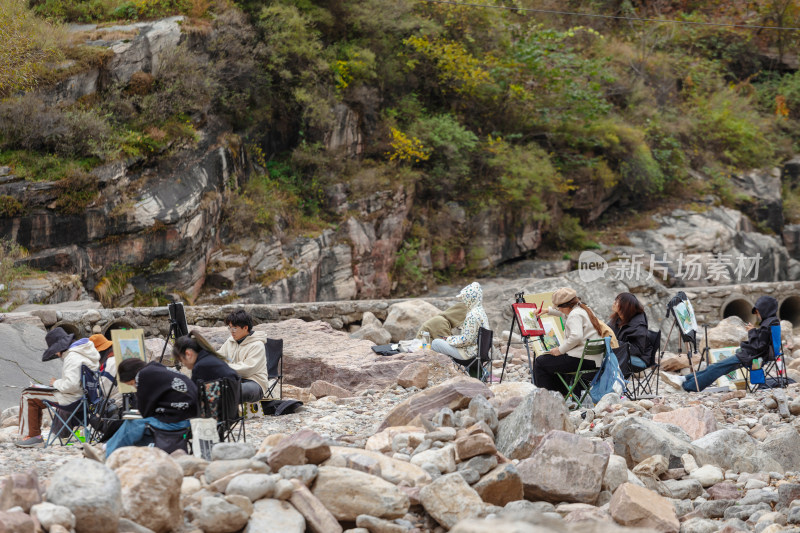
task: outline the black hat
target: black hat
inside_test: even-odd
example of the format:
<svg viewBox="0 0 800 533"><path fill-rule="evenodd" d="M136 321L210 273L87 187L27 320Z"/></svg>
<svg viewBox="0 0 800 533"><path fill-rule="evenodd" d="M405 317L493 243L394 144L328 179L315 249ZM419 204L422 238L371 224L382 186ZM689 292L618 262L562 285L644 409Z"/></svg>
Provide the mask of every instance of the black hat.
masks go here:
<svg viewBox="0 0 800 533"><path fill-rule="evenodd" d="M46 334L45 340L48 346L47 350L42 354L42 361L45 362L49 361L58 357L57 353L67 350L74 340L74 334L68 334L65 330L60 327L54 328Z"/></svg>

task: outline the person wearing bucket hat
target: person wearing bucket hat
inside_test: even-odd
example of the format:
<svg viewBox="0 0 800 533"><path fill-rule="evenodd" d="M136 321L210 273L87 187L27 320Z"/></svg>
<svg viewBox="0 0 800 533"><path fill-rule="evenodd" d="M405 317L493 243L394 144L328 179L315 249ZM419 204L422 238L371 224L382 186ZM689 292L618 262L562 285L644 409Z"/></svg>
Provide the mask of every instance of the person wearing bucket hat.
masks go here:
<svg viewBox="0 0 800 533"><path fill-rule="evenodd" d="M62 358L62 378L50 380L50 388L28 388L23 391L20 401L19 433L22 438L14 443L19 447L43 447L44 443L41 433L42 410L46 409L44 401L55 403L61 410L68 411L83 395L81 383L81 366L85 365L92 370L98 370L100 355L92 342L85 338L75 341L73 336L60 327L55 327L44 336L47 347L42 356L42 361L48 361L58 358Z"/></svg>
<svg viewBox="0 0 800 533"><path fill-rule="evenodd" d="M611 336L611 344L614 348L618 347L615 335L607 325L598 320L590 308L582 302L573 288L565 287L555 290L552 297L553 306L546 310L548 314L565 318L564 341L548 353L537 356L534 361L533 370L534 384L539 387L566 394L567 390L555 375L559 373L576 371L581 357L586 340ZM583 369L598 368L602 360L602 355L584 358ZM542 315L545 311L541 309L538 314Z"/></svg>

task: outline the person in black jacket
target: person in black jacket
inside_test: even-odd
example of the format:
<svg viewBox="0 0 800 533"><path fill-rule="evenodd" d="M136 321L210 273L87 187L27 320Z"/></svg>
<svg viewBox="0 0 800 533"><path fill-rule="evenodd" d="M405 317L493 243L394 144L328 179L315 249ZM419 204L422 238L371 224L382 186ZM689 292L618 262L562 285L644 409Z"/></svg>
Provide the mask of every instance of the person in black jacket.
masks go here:
<svg viewBox="0 0 800 533"><path fill-rule="evenodd" d="M122 382L136 387L137 406L142 418L123 421L122 425L105 445L106 457L110 456L116 449L125 446L144 446L153 442L153 437L146 429L146 425L165 430L175 430L189 428L189 419L197 415L198 407L198 389L190 379L179 372L156 362L145 363L137 359L125 359L118 368L118 378Z"/></svg>
<svg viewBox="0 0 800 533"><path fill-rule="evenodd" d="M612 314L609 320L608 325L615 334L620 346L615 352L617 353L620 367L625 377L629 377L632 371L631 366L632 357L636 357L642 360L646 359L646 347L648 328L647 316L642 305L633 294L625 292L619 294L612 305ZM642 366L633 364L637 368Z"/></svg>
<svg viewBox="0 0 800 533"><path fill-rule="evenodd" d="M191 380L199 387L204 383L223 378L228 378L237 383L241 380L238 373L229 366L221 355L217 354L208 342L198 332L194 331L188 335L181 337L177 340L173 348L173 356L178 359L183 366L192 371Z"/></svg>
<svg viewBox="0 0 800 533"><path fill-rule="evenodd" d="M768 296L760 296L752 310L760 321L759 327L747 324L748 339L740 343L740 347L733 356L721 360L696 374L699 390L703 390L720 377L742 367L749 368L754 360L759 357L767 359L771 357L772 337L770 327L774 325L779 325L780 321L777 316L778 303L775 298ZM676 379L667 381L674 386L679 385L687 392L696 392L694 379L686 379L688 376L680 376Z"/></svg>

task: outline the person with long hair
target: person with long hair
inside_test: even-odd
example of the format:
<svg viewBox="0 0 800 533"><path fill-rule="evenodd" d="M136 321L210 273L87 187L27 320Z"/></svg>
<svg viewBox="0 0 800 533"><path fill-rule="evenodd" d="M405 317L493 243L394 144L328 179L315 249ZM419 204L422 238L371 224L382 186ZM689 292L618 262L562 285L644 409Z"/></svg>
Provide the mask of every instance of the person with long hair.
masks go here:
<svg viewBox="0 0 800 533"><path fill-rule="evenodd" d="M586 340L612 336L612 348L617 346L616 339L611 329L600 321L589 307L581 301L573 288L558 288L553 294L552 300L554 307L548 308L547 313L565 318L565 339L559 346L535 358L533 369L534 384L539 387L566 394L567 390L555 374L577 371ZM597 369L602 361L602 355L586 356L581 370ZM542 314L545 312L542 308L537 314Z"/></svg>
<svg viewBox="0 0 800 533"><path fill-rule="evenodd" d="M238 383L240 379L239 374L227 364L223 356L217 353L208 341L198 331L193 331L188 334L177 339L173 348L173 356L184 366L192 372L191 379L198 387L202 384L222 378L228 378Z"/></svg>
<svg viewBox="0 0 800 533"><path fill-rule="evenodd" d="M614 332L622 349L617 352L620 368L626 378L631 374L631 358L636 357L642 360L646 359L646 348L648 328L648 323L644 308L635 295L628 292L618 294L612 305L612 313L609 319L608 325Z"/></svg>

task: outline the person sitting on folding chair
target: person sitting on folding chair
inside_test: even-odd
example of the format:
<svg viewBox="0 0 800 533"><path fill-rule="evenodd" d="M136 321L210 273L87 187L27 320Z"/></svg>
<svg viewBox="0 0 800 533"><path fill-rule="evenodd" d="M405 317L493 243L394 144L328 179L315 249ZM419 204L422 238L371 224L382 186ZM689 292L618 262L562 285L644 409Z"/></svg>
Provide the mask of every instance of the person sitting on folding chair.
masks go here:
<svg viewBox="0 0 800 533"><path fill-rule="evenodd" d="M474 358L478 352L477 340L480 327L490 330L489 322L483 306L482 295L482 289L479 283L474 282L460 290L457 297L467 306L468 310L459 335L450 335L443 339L439 338L432 340L431 349L435 351L446 355L454 359L467 360Z"/></svg>
<svg viewBox="0 0 800 533"><path fill-rule="evenodd" d="M755 358L768 358L772 339L770 327L781 323L777 316L778 304L777 300L770 296L760 296L751 311L760 321L759 328L747 323L748 339L740 343L740 347L733 356L728 357L710 365L706 369L696 373L697 387L691 375L685 376L672 376L667 373L662 373L668 383L689 392L701 391L722 376L741 368L750 368Z"/></svg>
<svg viewBox="0 0 800 533"><path fill-rule="evenodd" d="M110 456L116 449L127 446L146 446L153 442L153 437L147 430L148 425L161 430L175 430L188 428L190 418L196 417L198 410L198 389L190 379L179 372L154 361L147 363L139 359L132 358L122 361L118 370L119 381L136 387L136 396L138 409L142 418L125 420L118 430L105 445L105 456Z"/></svg>
<svg viewBox="0 0 800 533"><path fill-rule="evenodd" d="M246 311L240 309L229 314L225 321L231 335L221 347L219 351L229 365L241 378L242 402L251 403L261 400L268 389L269 382L265 346L268 337L263 332L253 331L253 320Z"/></svg>
<svg viewBox="0 0 800 533"><path fill-rule="evenodd" d="M31 388L23 391L20 401L19 432L22 439L15 442L15 446L27 448L44 446L44 440L41 434L42 411L47 408L44 401L57 404L59 410L67 413L84 395L81 382L81 366L85 365L92 370L97 370L100 357L92 342L87 339L74 340L74 334L68 334L62 327L55 327L45 335L45 340L48 347L41 357L44 362L59 358L63 360L62 378L50 380L51 389L38 390Z"/></svg>
<svg viewBox="0 0 800 533"><path fill-rule="evenodd" d="M192 331L189 335L178 338L173 348L173 355L183 366L192 371L191 379L199 388L201 384L224 378L228 378L238 384L241 380L239 374L228 365L222 356L215 351L204 337L196 331Z"/></svg>
<svg viewBox="0 0 800 533"><path fill-rule="evenodd" d="M625 378L629 377L632 371L631 359L635 357L642 361L646 359L646 349L648 329L648 323L644 308L635 295L627 292L618 294L612 305L612 312L608 325L615 334L621 348L627 347L627 351L619 351L617 355L620 368Z"/></svg>
<svg viewBox="0 0 800 533"><path fill-rule="evenodd" d="M105 397L110 398L115 398L115 400L121 400L121 394L119 393L116 381L116 361L113 350L113 343L102 334L94 334L88 338L95 346L100 355L99 365L100 375L100 383Z"/></svg>
<svg viewBox="0 0 800 533"><path fill-rule="evenodd" d="M430 339L445 338L451 335L454 328L460 328L466 317L469 308L463 302L459 302L450 307L424 322L420 327L415 337L419 339L423 338L424 333L428 332Z"/></svg>
<svg viewBox="0 0 800 533"><path fill-rule="evenodd" d="M557 377L557 373L575 372L578 368L586 340L591 339L603 338L608 336L612 338L611 343L612 348L617 348L618 344L612 330L606 325L598 320L590 308L581 301L574 289L566 287L557 289L553 294L552 301L555 308L551 307L546 311L542 308L536 313L540 315L545 313L566 318L564 341L557 347L535 358L533 366L534 386L566 394L567 390ZM584 357L582 369L586 370L598 368L602 361L602 355Z"/></svg>

